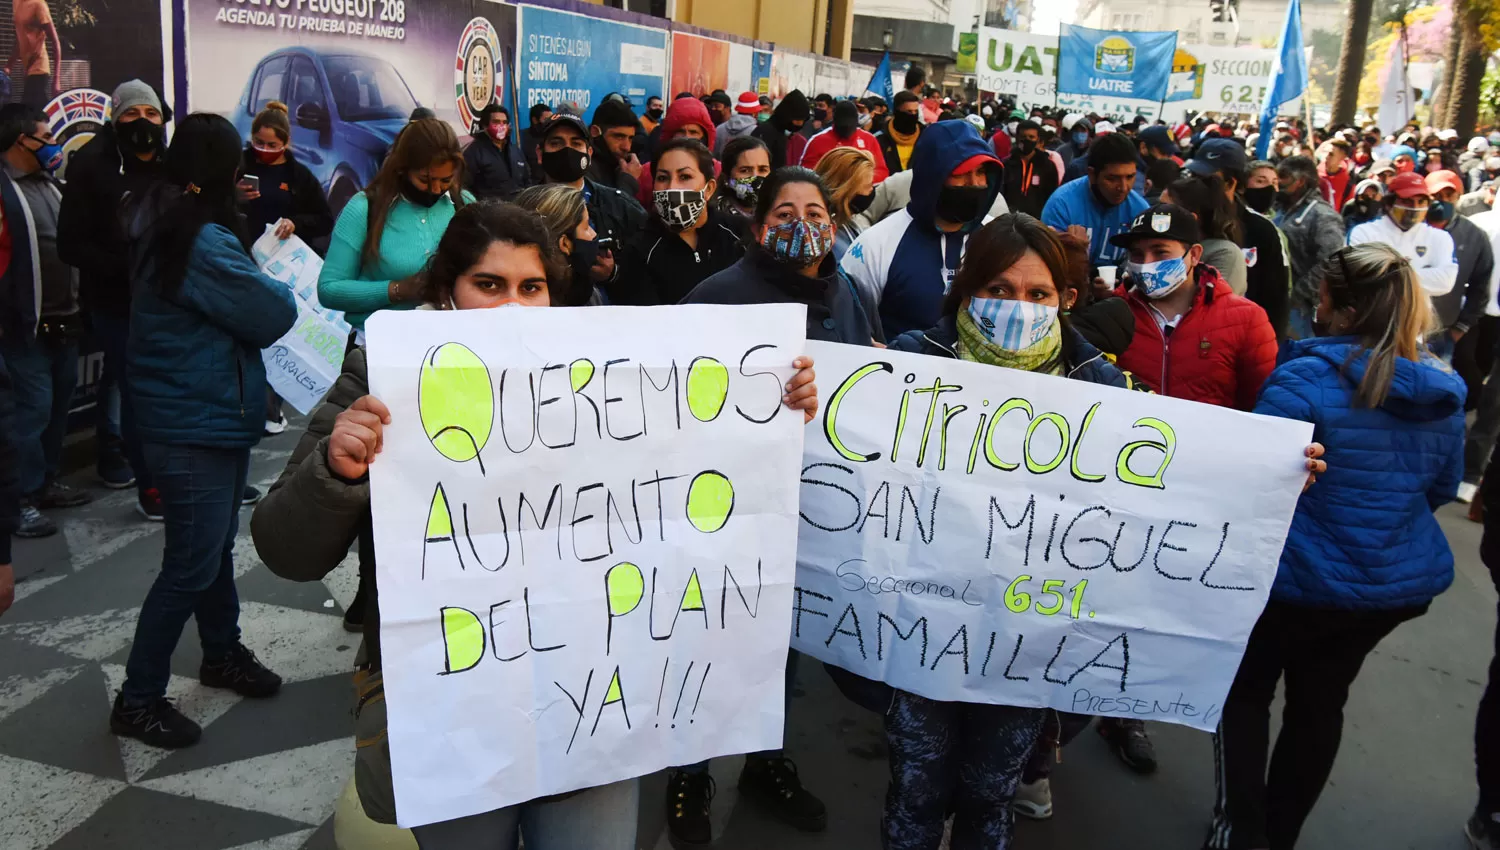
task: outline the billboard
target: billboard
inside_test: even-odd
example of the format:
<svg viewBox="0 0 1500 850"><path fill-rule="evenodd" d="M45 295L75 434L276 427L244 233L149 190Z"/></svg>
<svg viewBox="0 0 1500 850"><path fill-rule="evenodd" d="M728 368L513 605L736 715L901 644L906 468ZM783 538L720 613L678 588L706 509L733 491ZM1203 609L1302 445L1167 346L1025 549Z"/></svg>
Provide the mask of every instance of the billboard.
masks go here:
<svg viewBox="0 0 1500 850"><path fill-rule="evenodd" d="M731 46L729 42L683 32L673 32L672 37L670 92L674 95L685 91L699 98L716 90L727 90L729 86L729 67Z"/></svg>
<svg viewBox="0 0 1500 850"><path fill-rule="evenodd" d="M534 6L523 6L520 11L519 102L523 110L537 103L572 104L580 115L586 115L611 92L618 92L628 97L638 111L650 96L664 97L667 72L667 31Z"/></svg>

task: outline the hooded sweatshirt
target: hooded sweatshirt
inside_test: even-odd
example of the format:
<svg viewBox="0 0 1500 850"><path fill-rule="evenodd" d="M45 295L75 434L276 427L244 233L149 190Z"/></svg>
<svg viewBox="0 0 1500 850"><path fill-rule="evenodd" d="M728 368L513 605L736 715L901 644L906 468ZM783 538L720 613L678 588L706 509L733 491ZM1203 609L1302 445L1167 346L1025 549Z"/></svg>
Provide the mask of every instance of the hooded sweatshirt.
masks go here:
<svg viewBox="0 0 1500 850"><path fill-rule="evenodd" d="M878 185L889 176L886 159L878 141L873 134L857 126L856 108L852 102L844 101L835 107L833 124L812 136L803 150L799 164L813 170L826 154L838 147L852 147L868 152L874 164L873 182Z"/></svg>
<svg viewBox="0 0 1500 850"><path fill-rule="evenodd" d="M989 211L1001 189L1002 168L989 146L970 123L957 120L934 123L924 130L911 158L912 185L911 199L905 209L893 213L863 233L852 243L841 264L841 270L851 279L865 302L878 304L882 328L888 340L912 330L925 330L937 324L944 296L961 261L968 236L989 219ZM941 189L956 168L978 157L988 177L988 195L978 215L957 231L945 234L936 227L936 210Z"/></svg>
<svg viewBox="0 0 1500 850"><path fill-rule="evenodd" d="M1271 592L1272 599L1311 607L1356 610L1388 610L1425 605L1452 584L1454 556L1432 511L1455 497L1463 466L1465 382L1430 355L1417 362L1397 358L1393 382L1385 402L1373 409L1361 406L1354 395L1370 359L1353 337L1323 337L1288 343L1282 363L1267 380L1254 412L1313 423L1313 439L1325 445L1328 471L1299 499Z"/></svg>
<svg viewBox="0 0 1500 850"><path fill-rule="evenodd" d="M756 116L736 112L722 124L716 128L716 139L712 149L716 158L722 158L723 151L728 142L736 138L749 137L759 125Z"/></svg>
<svg viewBox="0 0 1500 850"><path fill-rule="evenodd" d="M704 131L703 143L711 151L715 150L716 130L706 107L698 98L681 98L673 101L666 112L661 125L660 141L663 145L685 126L696 125ZM651 209L654 171L651 163L644 163L636 197L647 209ZM714 169L716 178L721 168L716 159Z"/></svg>
<svg viewBox="0 0 1500 850"><path fill-rule="evenodd" d="M794 89L783 98L773 111L770 119L757 127L751 134L767 143L771 156L771 165L774 170L787 164L786 159L788 136L796 130L798 122L806 122L810 116L810 108L806 96L799 90Z"/></svg>

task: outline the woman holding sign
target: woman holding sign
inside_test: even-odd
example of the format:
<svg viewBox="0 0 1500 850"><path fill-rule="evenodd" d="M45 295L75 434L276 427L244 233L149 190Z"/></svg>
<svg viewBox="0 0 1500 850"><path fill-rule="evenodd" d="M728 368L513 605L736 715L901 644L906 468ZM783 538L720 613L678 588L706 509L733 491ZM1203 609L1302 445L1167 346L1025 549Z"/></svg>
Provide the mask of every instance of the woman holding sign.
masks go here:
<svg viewBox="0 0 1500 850"><path fill-rule="evenodd" d="M391 410L368 393L365 352L357 348L345 358L342 374L316 411L282 474L251 518L258 554L276 575L300 581L319 581L342 561L352 540L371 527L368 469L381 450L383 429L396 417L416 417L416 410ZM454 216L418 286L425 309L481 309L507 307L547 307L565 303L569 278L555 238L540 218L514 205L486 201L466 206ZM637 845L638 783L633 779L540 799L494 811L413 828L421 850L467 850L479 847L514 847L522 835L527 847L602 850L631 850ZM395 815L380 650L378 583L372 580L364 647L365 666L356 675L356 787L366 814L377 822L394 823ZM783 403L812 419L818 403L811 360L799 357Z"/></svg>
<svg viewBox="0 0 1500 850"><path fill-rule="evenodd" d="M1463 471L1465 383L1420 345L1433 324L1429 302L1410 263L1386 244L1369 243L1341 249L1324 262L1314 325L1318 337L1292 342L1263 388L1254 412L1314 423L1314 438L1327 445L1331 473L1299 500L1266 607L1252 631L1216 736L1218 795L1213 825L1205 846L1217 850L1292 849L1331 772L1341 740L1344 703L1366 657L1398 625L1425 613L1431 601L1452 583L1454 559L1433 510L1454 499ZM1281 729L1268 765L1270 707L1283 675L1286 683Z"/></svg>

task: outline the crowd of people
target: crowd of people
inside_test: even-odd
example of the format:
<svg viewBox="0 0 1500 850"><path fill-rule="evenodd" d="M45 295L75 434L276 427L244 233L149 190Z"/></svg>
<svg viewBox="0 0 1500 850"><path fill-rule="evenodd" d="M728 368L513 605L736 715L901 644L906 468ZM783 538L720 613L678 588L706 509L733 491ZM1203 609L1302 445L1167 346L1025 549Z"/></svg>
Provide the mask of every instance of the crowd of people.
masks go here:
<svg viewBox="0 0 1500 850"><path fill-rule="evenodd" d="M1422 614L1453 579L1453 556L1432 511L1456 497L1487 525L1482 559L1500 572L1500 485L1476 497L1500 429L1500 324L1494 253L1500 249L1500 132L1465 140L1452 130L1277 123L1264 159L1251 123L1120 121L985 98L974 104L940 97L917 68L893 99L713 92L635 103L612 93L584 117L564 104L534 104L523 131L500 104L480 111L465 145L447 122L416 114L396 138L377 175L335 214L292 143L286 106L264 102L245 139L221 116L198 113L177 120L149 85L129 80L114 91L111 121L71 157L65 183L52 176L64 157L41 112L19 104L0 107L0 533L0 613L11 593L9 538L55 534L51 512L89 502L89 492L60 481L60 458L81 339L89 332L105 351L96 465L103 486L135 489L142 516L166 524L164 563L144 602L110 723L113 731L165 749L194 745L202 730L165 695L171 656L190 614L197 616L205 684L264 699L281 683L240 639L232 553L241 506L257 503L250 525L262 561L289 580L319 580L356 549L361 581L344 626L363 635L357 706L359 798L372 819L393 820L367 470L396 411L368 393L363 326L375 311L547 306L794 303L807 306L807 338L1008 367L1314 423L1308 473L1267 606L1254 629L1215 737L1219 794L1206 849L1292 848L1336 760L1348 690L1367 654L1398 625ZM1054 755L1093 720L1052 710L935 701L829 668L847 697L884 715L891 777L879 834L884 848L936 849L951 816L953 847L1009 847L1014 817L1051 818ZM340 379L311 416L280 478L264 497L245 482L252 445L287 426L259 355L295 322L294 294L258 269L247 246L264 231L304 240L324 257L317 296L352 325ZM422 850L526 839L607 850L635 846L638 786L633 779L414 830ZM749 754L739 780L740 793L799 830L823 830L827 809L783 751ZM1481 799L1466 829L1476 848L1500 847L1500 672L1493 666L1475 737ZM669 832L680 845L710 844L713 782L704 763L671 770L664 803ZM1126 766L1145 775L1156 770L1155 748L1142 721L1105 718L1095 727ZM811 360L798 358L784 403L812 420L819 403ZM1285 677L1285 709L1273 753L1269 704Z"/></svg>

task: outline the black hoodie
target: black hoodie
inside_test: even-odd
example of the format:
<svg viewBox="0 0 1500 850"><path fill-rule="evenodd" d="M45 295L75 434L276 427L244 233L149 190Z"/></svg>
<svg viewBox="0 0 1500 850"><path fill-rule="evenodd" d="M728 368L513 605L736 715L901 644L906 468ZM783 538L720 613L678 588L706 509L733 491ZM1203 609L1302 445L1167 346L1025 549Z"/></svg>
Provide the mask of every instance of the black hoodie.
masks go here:
<svg viewBox="0 0 1500 850"><path fill-rule="evenodd" d="M787 137L798 129L795 125L800 121L804 126L810 115L810 107L806 96L799 90L794 89L783 98L773 111L770 119L760 125L753 131L752 135L763 140L768 146L773 170L784 166L786 162Z"/></svg>

